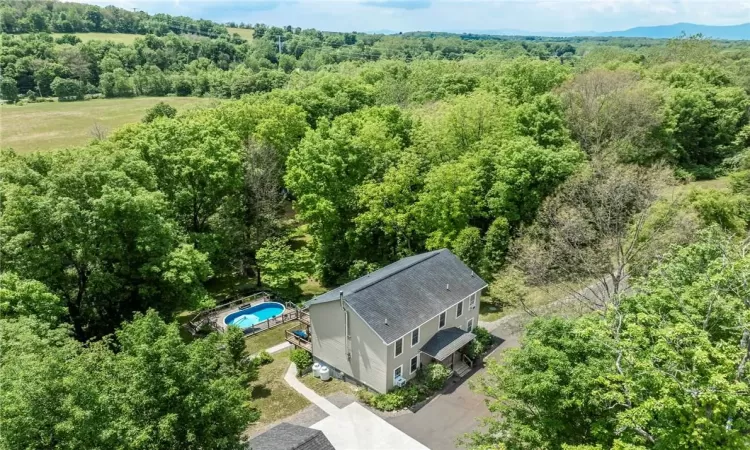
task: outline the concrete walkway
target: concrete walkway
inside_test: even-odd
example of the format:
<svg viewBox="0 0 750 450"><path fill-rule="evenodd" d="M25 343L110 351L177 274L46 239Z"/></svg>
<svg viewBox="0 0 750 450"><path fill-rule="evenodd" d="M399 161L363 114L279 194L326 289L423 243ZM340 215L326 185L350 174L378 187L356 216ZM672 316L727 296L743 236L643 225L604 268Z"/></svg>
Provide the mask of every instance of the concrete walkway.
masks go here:
<svg viewBox="0 0 750 450"><path fill-rule="evenodd" d="M428 448L362 406L356 402L340 409L299 381L296 376L297 370L296 365L292 362L284 377L285 381L294 389L328 414L326 418L310 426L310 428L321 430L337 450L427 450Z"/></svg>
<svg viewBox="0 0 750 450"><path fill-rule="evenodd" d="M297 369L295 364L291 363L283 379L294 389L329 415L336 415L340 410L330 402L303 384L297 377Z"/></svg>
<svg viewBox="0 0 750 450"><path fill-rule="evenodd" d="M276 353L288 348L292 346L291 342L286 341L271 347L270 347L265 350L269 353Z"/></svg>

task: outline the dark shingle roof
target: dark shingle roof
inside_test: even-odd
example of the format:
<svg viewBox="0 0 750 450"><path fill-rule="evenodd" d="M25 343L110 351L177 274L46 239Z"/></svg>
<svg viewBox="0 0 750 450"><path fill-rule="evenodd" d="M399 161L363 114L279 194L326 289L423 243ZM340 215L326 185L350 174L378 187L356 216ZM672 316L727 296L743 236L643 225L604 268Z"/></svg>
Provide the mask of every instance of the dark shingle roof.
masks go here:
<svg viewBox="0 0 750 450"><path fill-rule="evenodd" d="M392 342L436 316L451 306L486 286L486 282L480 278L447 249L443 249L405 258L311 300L307 306L339 300L339 291L343 291L345 301L388 345Z"/></svg>
<svg viewBox="0 0 750 450"><path fill-rule="evenodd" d="M438 331L421 349L421 351L437 360L441 361L457 351L476 337L473 333L453 327Z"/></svg>
<svg viewBox="0 0 750 450"><path fill-rule="evenodd" d="M248 442L248 449L253 450L335 450L333 446L325 436L322 431L283 422L278 425L255 437Z"/></svg>

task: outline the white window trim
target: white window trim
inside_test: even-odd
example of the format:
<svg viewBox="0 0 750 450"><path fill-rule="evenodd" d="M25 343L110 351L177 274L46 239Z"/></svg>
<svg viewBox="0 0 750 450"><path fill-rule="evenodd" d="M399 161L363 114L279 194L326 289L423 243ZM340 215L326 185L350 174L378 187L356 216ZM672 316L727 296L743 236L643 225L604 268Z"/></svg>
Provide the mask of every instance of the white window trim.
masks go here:
<svg viewBox="0 0 750 450"><path fill-rule="evenodd" d="M415 373L419 368L420 363L421 361L420 354L418 354L416 355L410 359L410 375ZM415 357L417 361L416 363L416 367L414 371L411 370L411 362Z"/></svg>
<svg viewBox="0 0 750 450"><path fill-rule="evenodd" d="M463 299L462 301L456 304L456 314L455 318L459 318L459 317L463 316L464 312L463 307ZM461 305L461 312L459 315L459 305Z"/></svg>
<svg viewBox="0 0 750 450"><path fill-rule="evenodd" d="M447 323L447 310L441 312L438 317L438 328L439 330L446 327ZM445 319L443 320L443 324L441 327L440 322L440 317L443 317L444 315Z"/></svg>
<svg viewBox="0 0 750 450"><path fill-rule="evenodd" d="M467 331L472 331L472 330L474 326L474 322L473 324L474 318L472 317L467 320ZM471 322L471 328L469 325Z"/></svg>
<svg viewBox="0 0 750 450"><path fill-rule="evenodd" d="M400 369L401 373L399 376L403 377L403 365L401 365L395 368L394 369L393 374L393 378L394 384L397 377L396 372L396 371Z"/></svg>
<svg viewBox="0 0 750 450"><path fill-rule="evenodd" d="M478 293L475 292L474 294L470 296L469 309L473 309L476 307L477 301Z"/></svg>
<svg viewBox="0 0 750 450"><path fill-rule="evenodd" d="M403 336L395 341L394 342L394 359L402 354L403 354ZM396 345L399 340L400 340L402 344L400 353L396 353L397 345Z"/></svg>
<svg viewBox="0 0 750 450"><path fill-rule="evenodd" d="M420 327L417 327L409 333L410 338L410 342L413 342L413 335L414 331L417 331L417 342L411 344L411 348L412 348L419 344L421 339L421 334Z"/></svg>

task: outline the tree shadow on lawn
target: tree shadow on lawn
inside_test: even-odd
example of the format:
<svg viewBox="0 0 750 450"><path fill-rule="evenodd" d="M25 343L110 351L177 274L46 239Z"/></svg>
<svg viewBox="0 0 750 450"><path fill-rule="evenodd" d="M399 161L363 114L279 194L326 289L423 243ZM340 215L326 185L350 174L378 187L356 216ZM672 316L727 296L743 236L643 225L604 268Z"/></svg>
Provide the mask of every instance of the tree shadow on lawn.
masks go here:
<svg viewBox="0 0 750 450"><path fill-rule="evenodd" d="M264 385L257 385L253 387L251 393L251 397L255 400L269 397L272 393L271 389L268 388Z"/></svg>

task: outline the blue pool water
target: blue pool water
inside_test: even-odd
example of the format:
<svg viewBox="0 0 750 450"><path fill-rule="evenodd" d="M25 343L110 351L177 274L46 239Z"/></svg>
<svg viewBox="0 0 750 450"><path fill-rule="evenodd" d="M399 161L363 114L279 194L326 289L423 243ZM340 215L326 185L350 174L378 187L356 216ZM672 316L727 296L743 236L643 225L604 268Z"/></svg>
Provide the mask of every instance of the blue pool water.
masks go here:
<svg viewBox="0 0 750 450"><path fill-rule="evenodd" d="M274 302L267 302L230 314L223 319L226 325L235 325L243 329L252 327L258 323L266 321L268 319L276 317L284 313L285 308L282 304Z"/></svg>

